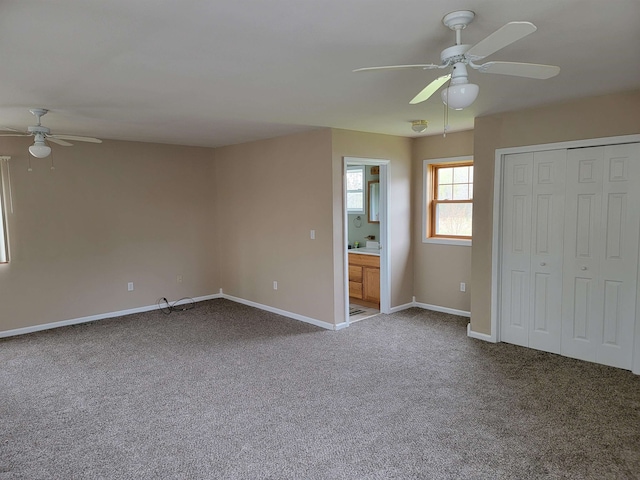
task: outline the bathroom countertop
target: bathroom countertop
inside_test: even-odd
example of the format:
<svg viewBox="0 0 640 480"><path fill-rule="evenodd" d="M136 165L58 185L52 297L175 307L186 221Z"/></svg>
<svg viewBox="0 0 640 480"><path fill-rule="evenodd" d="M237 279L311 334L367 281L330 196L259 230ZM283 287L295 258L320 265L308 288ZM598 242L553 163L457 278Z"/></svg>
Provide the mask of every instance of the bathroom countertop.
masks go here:
<svg viewBox="0 0 640 480"><path fill-rule="evenodd" d="M380 256L380 250L379 248L375 248L359 247L361 248L357 248L347 249L347 253L352 253L366 255Z"/></svg>

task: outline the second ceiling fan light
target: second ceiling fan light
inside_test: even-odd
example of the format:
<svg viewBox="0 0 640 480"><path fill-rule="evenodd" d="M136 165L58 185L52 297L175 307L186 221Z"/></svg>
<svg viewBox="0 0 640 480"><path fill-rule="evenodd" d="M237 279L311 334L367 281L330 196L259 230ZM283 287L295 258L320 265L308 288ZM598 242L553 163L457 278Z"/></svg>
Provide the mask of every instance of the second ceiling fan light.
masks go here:
<svg viewBox="0 0 640 480"><path fill-rule="evenodd" d="M51 147L46 145L44 137L42 134L35 134L35 140L33 145L29 147L29 151L31 155L37 158L44 158L50 155L51 151Z"/></svg>

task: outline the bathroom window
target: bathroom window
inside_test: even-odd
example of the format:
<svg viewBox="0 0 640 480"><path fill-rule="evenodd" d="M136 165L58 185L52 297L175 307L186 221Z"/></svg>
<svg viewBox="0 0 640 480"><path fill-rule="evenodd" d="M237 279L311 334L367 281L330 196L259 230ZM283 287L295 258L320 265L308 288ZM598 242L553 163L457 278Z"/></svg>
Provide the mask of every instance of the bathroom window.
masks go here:
<svg viewBox="0 0 640 480"><path fill-rule="evenodd" d="M365 208L365 167L361 165L359 166L347 166L346 183L347 190L346 197L347 209L348 213L359 214L365 213L364 206Z"/></svg>
<svg viewBox="0 0 640 480"><path fill-rule="evenodd" d="M425 161L424 166L425 185L424 224L424 234L423 241L433 243L445 243L463 245L469 245L472 237L473 185L473 160L469 158L456 158Z"/></svg>

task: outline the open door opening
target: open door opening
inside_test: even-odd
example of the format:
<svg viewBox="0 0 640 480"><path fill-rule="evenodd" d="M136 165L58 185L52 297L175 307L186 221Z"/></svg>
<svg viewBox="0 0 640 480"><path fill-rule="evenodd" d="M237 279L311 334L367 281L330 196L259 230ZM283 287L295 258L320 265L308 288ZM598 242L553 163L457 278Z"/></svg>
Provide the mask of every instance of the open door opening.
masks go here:
<svg viewBox="0 0 640 480"><path fill-rule="evenodd" d="M345 299L347 324L374 316L380 313L389 313L390 303L388 224L388 160L348 157L344 157L344 246L346 250L345 261Z"/></svg>

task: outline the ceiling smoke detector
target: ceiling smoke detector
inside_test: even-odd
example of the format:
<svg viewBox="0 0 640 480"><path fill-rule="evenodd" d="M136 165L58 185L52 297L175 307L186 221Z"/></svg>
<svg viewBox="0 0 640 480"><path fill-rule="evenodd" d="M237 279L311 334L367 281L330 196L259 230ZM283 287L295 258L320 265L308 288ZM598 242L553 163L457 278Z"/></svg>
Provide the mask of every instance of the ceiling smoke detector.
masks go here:
<svg viewBox="0 0 640 480"><path fill-rule="evenodd" d="M415 120L411 122L411 127L413 131L417 133L421 133L425 132L428 126L428 124L427 120Z"/></svg>

